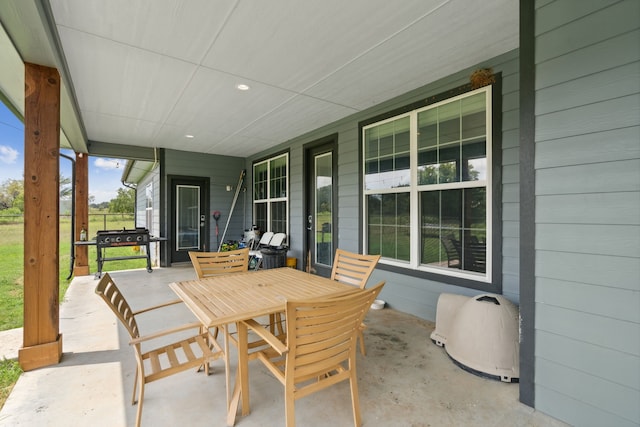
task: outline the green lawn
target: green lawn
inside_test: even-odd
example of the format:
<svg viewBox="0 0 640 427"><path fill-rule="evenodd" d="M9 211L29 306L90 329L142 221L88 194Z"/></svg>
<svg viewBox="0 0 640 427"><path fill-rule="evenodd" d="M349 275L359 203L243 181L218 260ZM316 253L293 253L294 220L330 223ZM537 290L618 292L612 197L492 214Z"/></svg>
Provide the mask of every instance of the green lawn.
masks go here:
<svg viewBox="0 0 640 427"><path fill-rule="evenodd" d="M16 224L0 223L0 231L2 238L0 245L0 330L4 330L23 327L23 227L22 223ZM62 218L60 222L60 243L59 286L60 300L61 302L71 280L66 280L70 273L71 247L71 240L70 233L71 225L68 219ZM96 231L107 228L112 229L133 228L133 215L113 216L106 217L102 215L90 215L89 236L94 237ZM146 267L146 259L135 259L133 260L111 261L104 264L103 270L111 271ZM108 257L117 256L135 255L133 247L108 248ZM96 246L89 246L89 264L92 274L97 271L96 254Z"/></svg>
<svg viewBox="0 0 640 427"><path fill-rule="evenodd" d="M3 405L20 375L22 371L17 361L4 359L0 361L0 409Z"/></svg>

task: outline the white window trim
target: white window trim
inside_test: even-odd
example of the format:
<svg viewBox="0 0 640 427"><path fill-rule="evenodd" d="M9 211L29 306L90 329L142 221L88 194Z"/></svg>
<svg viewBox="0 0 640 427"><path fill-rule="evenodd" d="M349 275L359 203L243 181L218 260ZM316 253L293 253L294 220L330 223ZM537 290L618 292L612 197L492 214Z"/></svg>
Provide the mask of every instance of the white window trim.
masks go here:
<svg viewBox="0 0 640 427"><path fill-rule="evenodd" d="M267 203L267 216L266 221L268 230L263 230L263 232L271 231L271 225L272 221L271 214L271 204L275 202L285 202L286 218L287 227L286 234L289 235L290 221L289 204L290 190L289 186L290 170L289 153L287 152L256 162L252 165L253 185L253 189L255 189L255 167L267 163L267 175L266 182L267 198L261 199L255 199L255 194L254 192L253 207L253 213L255 216L255 205L261 203ZM268 165L273 161L283 157L286 159L286 180L285 178L286 197L270 197L271 188L270 187L271 169Z"/></svg>
<svg viewBox="0 0 640 427"><path fill-rule="evenodd" d="M366 125L362 129L363 154L361 159L362 163L362 198L363 219L362 224L363 248L368 248L367 196L373 194L410 193L410 262L381 257L379 263L402 268L406 268L446 276L453 277L491 284L493 279L492 275L493 267L493 168L492 153L493 141L492 86L487 86L482 88L467 92L418 109ZM418 113L486 91L485 101L486 121L486 143L487 179L482 181L469 181L440 184L418 185L418 160L417 119ZM448 268L441 268L420 264L419 193L427 187L431 191L473 187L484 187L486 192L486 268L484 274L470 271ZM367 190L365 181L366 163L364 143L366 143L365 134L366 130L406 116L410 116L410 186L386 189L379 189Z"/></svg>

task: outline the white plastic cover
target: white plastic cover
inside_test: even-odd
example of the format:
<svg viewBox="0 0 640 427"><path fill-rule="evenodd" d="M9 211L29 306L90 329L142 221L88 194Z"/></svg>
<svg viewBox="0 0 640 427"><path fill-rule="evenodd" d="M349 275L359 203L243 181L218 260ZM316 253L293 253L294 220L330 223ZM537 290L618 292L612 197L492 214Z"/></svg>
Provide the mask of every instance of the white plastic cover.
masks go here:
<svg viewBox="0 0 640 427"><path fill-rule="evenodd" d="M436 320L436 329L431 335L431 339L437 344L444 347L451 358L463 368L479 375L495 378L505 382L517 382L519 378L519 349L518 308L503 296L492 294L483 294L471 298L452 294L442 294L438 301Z"/></svg>

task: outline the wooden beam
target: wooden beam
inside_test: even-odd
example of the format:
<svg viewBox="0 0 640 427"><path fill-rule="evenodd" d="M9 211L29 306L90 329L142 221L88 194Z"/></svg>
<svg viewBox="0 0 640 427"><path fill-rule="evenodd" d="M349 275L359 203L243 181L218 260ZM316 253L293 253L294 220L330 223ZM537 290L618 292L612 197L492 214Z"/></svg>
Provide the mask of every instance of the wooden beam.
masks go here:
<svg viewBox="0 0 640 427"><path fill-rule="evenodd" d="M88 194L88 155L83 153L76 153L76 157L75 166L76 170L75 175L75 228L74 232L75 240L80 240L81 231L84 227L88 237L92 235L89 230L88 211L89 213ZM75 251L74 274L76 276L90 275L88 261L88 246L76 246Z"/></svg>
<svg viewBox="0 0 640 427"><path fill-rule="evenodd" d="M19 349L19 362L24 371L59 363L62 352L62 337L59 331L59 185L60 77L56 69L25 62L25 117L24 124L25 146L24 189L24 312L23 347Z"/></svg>

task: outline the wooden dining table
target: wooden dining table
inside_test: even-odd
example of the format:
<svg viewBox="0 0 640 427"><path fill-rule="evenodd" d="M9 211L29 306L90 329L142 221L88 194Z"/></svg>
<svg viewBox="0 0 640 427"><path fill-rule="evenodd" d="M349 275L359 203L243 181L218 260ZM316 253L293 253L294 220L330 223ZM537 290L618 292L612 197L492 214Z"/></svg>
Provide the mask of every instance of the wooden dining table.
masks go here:
<svg viewBox="0 0 640 427"><path fill-rule="evenodd" d="M248 369L249 352L247 328L241 321L284 312L287 300L303 300L319 297L333 297L359 291L359 288L337 282L326 278L290 268L280 268L255 271L170 283L170 287L206 328L219 327L225 331L225 364L227 391L227 424L233 427L239 403L244 417L250 413ZM238 347L238 363L233 392L231 393L228 353L228 326L236 323Z"/></svg>

